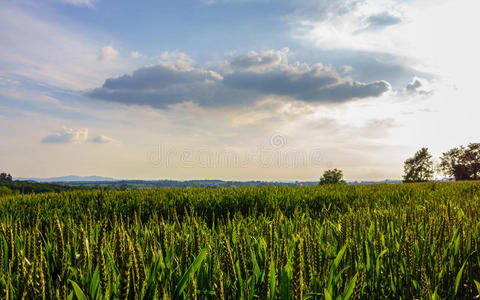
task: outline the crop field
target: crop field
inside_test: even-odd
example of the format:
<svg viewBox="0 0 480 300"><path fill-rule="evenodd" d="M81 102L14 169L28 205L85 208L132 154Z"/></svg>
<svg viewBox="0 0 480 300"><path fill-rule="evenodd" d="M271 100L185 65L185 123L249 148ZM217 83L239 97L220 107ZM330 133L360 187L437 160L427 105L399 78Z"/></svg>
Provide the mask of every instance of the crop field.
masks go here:
<svg viewBox="0 0 480 300"><path fill-rule="evenodd" d="M70 191L58 194L17 195L0 197L0 299L455 299L474 299L480 292L480 183L476 182L389 185L294 187L160 189L116 191Z"/></svg>

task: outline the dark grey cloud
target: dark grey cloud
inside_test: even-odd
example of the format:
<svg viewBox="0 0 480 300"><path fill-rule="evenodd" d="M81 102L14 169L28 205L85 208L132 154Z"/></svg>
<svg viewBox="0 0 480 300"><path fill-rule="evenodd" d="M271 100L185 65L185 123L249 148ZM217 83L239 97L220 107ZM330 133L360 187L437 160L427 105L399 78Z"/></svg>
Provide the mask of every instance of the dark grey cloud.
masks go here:
<svg viewBox="0 0 480 300"><path fill-rule="evenodd" d="M150 67L142 68L136 71L131 75L124 75L118 78L111 78L106 80L103 86L103 88L114 90L122 89L129 90L140 90L159 89L171 86L177 84L187 84L204 83L208 81L212 81L221 80L221 76L216 72L203 69L195 69L188 67L171 64L161 64L159 65Z"/></svg>
<svg viewBox="0 0 480 300"><path fill-rule="evenodd" d="M267 72L236 72L225 76L224 80L224 84L230 87L239 89L254 90L266 94L284 95L293 97L299 95L323 88L337 83L341 80L335 72L322 72L314 68L307 71L298 71L293 69L279 70L275 70Z"/></svg>
<svg viewBox="0 0 480 300"><path fill-rule="evenodd" d="M239 106L248 104L260 99L261 95L258 92L238 90L225 87L222 83L216 82L208 82L210 83L177 84L165 88L155 89L136 90L100 88L94 89L86 94L91 98L121 103L129 105L148 105L157 108L166 108L170 105L187 102L194 102L201 106L210 107L233 106ZM163 85L159 82L159 86Z"/></svg>
<svg viewBox="0 0 480 300"><path fill-rule="evenodd" d="M315 99L325 99L325 101L340 102L347 100L359 99L364 98L373 97L377 97L381 95L390 89L389 83L385 81L378 81L370 83L347 82L337 85L321 89L312 97L309 99L303 99L306 100L315 101Z"/></svg>
<svg viewBox="0 0 480 300"><path fill-rule="evenodd" d="M275 56L276 52L271 52L272 55L251 55L250 60L243 57L235 57L229 65L243 66L240 70L235 68L222 75L216 72L184 65L164 64L157 66L141 68L130 75L107 79L102 87L92 90L86 94L91 98L127 104L148 105L158 108L164 108L170 105L190 101L204 107L224 107L249 105L267 96L287 97L296 100L315 103L328 102L345 102L351 100L379 96L391 88L388 82L380 80L367 83L354 81L348 78L343 78L337 71L319 64L311 66L300 64L290 65L282 57L281 64Z"/></svg>
<svg viewBox="0 0 480 300"><path fill-rule="evenodd" d="M281 96L288 96L300 100L311 102L343 102L348 100L378 96L385 92L389 89L389 84L384 81L378 81L370 83L363 83L347 81L341 78L336 72L322 70L320 68L315 67L306 71L297 71L293 69L261 73L249 72L240 72L227 75L224 80L225 85L236 89L253 90L267 95L271 94Z"/></svg>
<svg viewBox="0 0 480 300"><path fill-rule="evenodd" d="M340 49L330 50L300 48L295 50L295 53L302 53L295 55L301 60L320 60L325 63L340 69L347 64L351 69L348 73L353 79L362 82L368 82L384 80L390 83L394 89L401 89L405 88L405 82L410 81L414 77L420 77L429 80L433 79L433 75L417 70L412 67L419 64L419 62L409 58L388 53L369 51L364 51Z"/></svg>

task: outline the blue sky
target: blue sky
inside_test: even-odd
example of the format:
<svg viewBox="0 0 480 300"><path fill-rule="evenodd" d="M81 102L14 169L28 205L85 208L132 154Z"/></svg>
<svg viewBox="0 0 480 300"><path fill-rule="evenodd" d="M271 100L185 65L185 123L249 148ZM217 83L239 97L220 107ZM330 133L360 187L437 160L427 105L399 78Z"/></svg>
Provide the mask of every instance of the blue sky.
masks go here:
<svg viewBox="0 0 480 300"><path fill-rule="evenodd" d="M127 1L96 1L93 8L87 5L74 6L67 3L58 3L54 5L56 13L61 15L66 22L74 22L79 26L86 27L93 31L100 29L105 34L120 43L119 47L140 49L146 55L157 55L160 48L165 50L188 52L191 57L200 61L223 57L224 53L230 51L249 51L254 48L263 49L268 49L281 47L287 43L290 38L284 34L287 26L283 20L295 6L291 3L281 3L281 1L232 1L213 3L198 1L142 1L138 3Z"/></svg>
<svg viewBox="0 0 480 300"><path fill-rule="evenodd" d="M403 161L420 147L427 145L436 156L452 147L478 140L475 111L479 108L475 78L479 63L475 29L480 25L474 13L480 7L475 1L415 0L328 0L272 1L268 0L124 1L92 0L0 1L0 125L8 130L1 131L0 166L17 177L46 177L70 174L110 176L120 178L166 178L177 179L210 178L242 180L315 180L327 168L341 168L349 180L372 180L401 177Z"/></svg>

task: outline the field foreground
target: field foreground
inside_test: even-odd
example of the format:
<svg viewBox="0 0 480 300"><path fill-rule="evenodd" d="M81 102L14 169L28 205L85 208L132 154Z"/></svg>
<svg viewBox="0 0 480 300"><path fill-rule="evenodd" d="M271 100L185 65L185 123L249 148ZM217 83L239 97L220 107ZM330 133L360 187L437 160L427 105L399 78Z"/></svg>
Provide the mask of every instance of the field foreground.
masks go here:
<svg viewBox="0 0 480 300"><path fill-rule="evenodd" d="M283 187L201 189L171 189L116 191L76 191L57 194L19 195L0 198L0 299L172 299L308 299L471 299L480 293L480 264L480 182L355 186Z"/></svg>

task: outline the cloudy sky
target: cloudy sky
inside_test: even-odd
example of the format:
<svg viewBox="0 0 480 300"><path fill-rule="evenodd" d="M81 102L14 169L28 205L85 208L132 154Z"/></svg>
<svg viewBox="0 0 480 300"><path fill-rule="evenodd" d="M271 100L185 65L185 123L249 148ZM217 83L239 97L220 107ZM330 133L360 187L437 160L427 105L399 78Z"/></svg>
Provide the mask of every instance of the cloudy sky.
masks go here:
<svg viewBox="0 0 480 300"><path fill-rule="evenodd" d="M213 0L139 1L89 0L0 0L0 168L17 177L49 177L73 174L146 179L317 180L324 170L335 167L343 170L346 178L352 180L398 179L402 175L403 161L421 147L427 146L435 157L452 147L480 140L478 113L480 109L477 72L480 68L478 35L480 2L472 0Z"/></svg>

